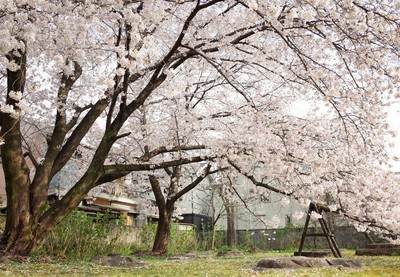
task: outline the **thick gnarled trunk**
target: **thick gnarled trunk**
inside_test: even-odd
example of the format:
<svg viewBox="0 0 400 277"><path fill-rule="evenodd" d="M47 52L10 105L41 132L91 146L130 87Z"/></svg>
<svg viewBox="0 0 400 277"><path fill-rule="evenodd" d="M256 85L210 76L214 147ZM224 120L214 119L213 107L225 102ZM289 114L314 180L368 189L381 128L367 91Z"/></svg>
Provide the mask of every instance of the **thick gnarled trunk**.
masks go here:
<svg viewBox="0 0 400 277"><path fill-rule="evenodd" d="M19 101L15 96L16 92L23 94L24 90L26 73L26 52L22 50L15 50L7 55L8 61L16 63L19 67L16 71L7 70L7 93L6 104L13 108L14 112L0 112L0 136L4 141L1 150L2 169L4 173L7 199L7 213L5 229L0 240L0 249L3 253L19 255L28 255L37 248L46 236L72 209L76 207L94 185L102 173L103 162L113 142L112 137L104 141L100 149L104 149L104 153L100 153L98 158L91 163L92 170L83 176L74 189L65 197L45 212L49 182L56 172L61 169L62 165L54 172L54 164L60 153L59 146L66 137L65 118L62 114L58 113L53 134L48 143L48 148L43 163L38 164L31 158L32 164L28 165L27 158L24 151L21 129ZM85 121L79 127L88 129L108 103L98 103L98 109L86 116ZM62 77L67 85L60 88L59 95L66 96L69 90L80 75L79 66L72 77ZM77 141L62 154L68 160L79 143L79 138L84 136L84 129L80 135L76 135Z"/></svg>
<svg viewBox="0 0 400 277"><path fill-rule="evenodd" d="M28 251L22 251L27 245L32 244L34 228L32 224L32 219L30 197L30 180L29 175L30 171L23 154L20 127L20 122L18 102L11 94L15 92L23 93L25 83L26 69L26 53L22 51L7 54L8 60L16 63L20 68L15 71L7 70L7 97L6 104L11 106L16 114L1 112L0 117L1 130L0 134L5 143L1 147L1 156L6 186L7 202L7 215L5 229L2 237L0 241L2 250L13 253L25 253Z"/></svg>
<svg viewBox="0 0 400 277"><path fill-rule="evenodd" d="M157 227L155 239L153 245L152 252L155 254L162 255L167 252L170 236L170 229L174 207L173 202L169 201L165 201L161 188L159 180L154 176L150 174L149 179L153 193L155 197L158 210L159 214L159 219Z"/></svg>
<svg viewBox="0 0 400 277"><path fill-rule="evenodd" d="M161 255L166 253L168 249L168 246L170 238L171 224L173 212L173 206L171 209L171 207L168 209L160 210L159 213L159 219L155 238L152 251L155 254L159 254Z"/></svg>

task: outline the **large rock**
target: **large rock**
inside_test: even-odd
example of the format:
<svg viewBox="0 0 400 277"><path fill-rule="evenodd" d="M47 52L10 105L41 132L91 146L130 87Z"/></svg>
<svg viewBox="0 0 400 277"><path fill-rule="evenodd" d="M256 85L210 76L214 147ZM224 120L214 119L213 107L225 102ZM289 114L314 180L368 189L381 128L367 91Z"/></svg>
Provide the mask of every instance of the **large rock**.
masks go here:
<svg viewBox="0 0 400 277"><path fill-rule="evenodd" d="M275 258L270 258L264 259L258 262L257 267L264 268L284 268L288 269L309 268L325 268L333 266L338 266L350 268L359 268L362 266L361 261L357 260L350 259L334 258L324 259L326 258L312 258L304 257L298 256L300 257Z"/></svg>
<svg viewBox="0 0 400 277"><path fill-rule="evenodd" d="M245 254L243 252L235 250L227 250L229 251L220 252L216 255L219 256L244 256Z"/></svg>
<svg viewBox="0 0 400 277"><path fill-rule="evenodd" d="M135 268L142 267L146 266L146 263L141 261L135 260L134 260L130 257L125 256L113 255L108 255L110 256L101 257L97 257L92 259L91 262L100 265L104 266L123 267Z"/></svg>
<svg viewBox="0 0 400 277"><path fill-rule="evenodd" d="M331 252L327 251L312 251L306 252L308 251L302 251L301 256L299 252L294 252L294 256L299 256L312 257L316 257L320 258L325 257L331 255Z"/></svg>
<svg viewBox="0 0 400 277"><path fill-rule="evenodd" d="M300 265L301 267L308 268L324 268L330 266L326 259L322 258L314 258L302 257L298 257L292 259L293 262Z"/></svg>
<svg viewBox="0 0 400 277"><path fill-rule="evenodd" d="M296 263L289 259L281 259L267 258L269 259L264 259L258 262L257 267L268 268L302 268L302 266Z"/></svg>
<svg viewBox="0 0 400 277"><path fill-rule="evenodd" d="M376 243L374 244L370 244L365 247L366 248L357 249L355 254L357 255L376 256L380 255L395 256L399 256L400 254L400 245L396 244L382 243Z"/></svg>
<svg viewBox="0 0 400 277"><path fill-rule="evenodd" d="M193 258L193 256L185 255L172 255L174 256L170 256L169 259L170 260L188 260Z"/></svg>

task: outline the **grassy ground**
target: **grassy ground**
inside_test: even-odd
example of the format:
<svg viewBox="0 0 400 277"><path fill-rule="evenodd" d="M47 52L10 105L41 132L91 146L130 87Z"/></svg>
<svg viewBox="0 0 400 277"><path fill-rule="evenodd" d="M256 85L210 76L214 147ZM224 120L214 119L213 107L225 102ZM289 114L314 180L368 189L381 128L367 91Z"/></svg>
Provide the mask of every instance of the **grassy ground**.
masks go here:
<svg viewBox="0 0 400 277"><path fill-rule="evenodd" d="M195 258L188 260L170 260L166 257L142 257L141 259L148 264L145 268L137 269L115 268L95 265L86 261L76 261L69 260L60 261L40 262L40 259L34 259L30 262L22 263L0 264L0 276L311 276L364 276L368 277L373 276L400 276L400 257L356 257L362 260L363 264L363 268L358 270L340 269L336 268L328 269L285 270L278 270L256 271L252 269L260 259L268 257L279 257L290 256L292 253L278 253L270 252L266 253L249 254L241 257L233 256L202 258ZM354 258L353 251L345 251L345 258Z"/></svg>

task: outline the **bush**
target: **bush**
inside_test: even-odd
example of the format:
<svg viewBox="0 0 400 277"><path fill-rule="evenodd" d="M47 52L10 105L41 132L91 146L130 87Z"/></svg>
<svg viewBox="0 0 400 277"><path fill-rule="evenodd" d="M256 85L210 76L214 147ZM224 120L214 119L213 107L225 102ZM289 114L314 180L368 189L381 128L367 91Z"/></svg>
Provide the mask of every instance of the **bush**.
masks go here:
<svg viewBox="0 0 400 277"><path fill-rule="evenodd" d="M211 250L212 247L213 231L208 231L204 232L199 233L199 249L202 250ZM216 227L217 229L215 230L214 237L214 249L221 249L225 247L226 245L226 231L221 229L221 227Z"/></svg>
<svg viewBox="0 0 400 277"><path fill-rule="evenodd" d="M111 214L107 213L105 214L97 213L95 217L90 217L83 211L74 210L71 214L64 219L48 236L37 251L36 254L60 257L77 258L87 258L99 255L105 255L111 252L118 252L125 246L117 240L124 228L122 222L122 218L112 218Z"/></svg>
<svg viewBox="0 0 400 277"><path fill-rule="evenodd" d="M151 250L155 239L156 230L157 228L157 224L154 224L151 222L142 227L142 229L140 233L140 245L134 245L135 249L136 250L141 251L139 250L149 251Z"/></svg>
<svg viewBox="0 0 400 277"><path fill-rule="evenodd" d="M170 239L167 254L174 254L183 253L191 251L196 251L198 246L197 235L195 230L178 230L178 224L172 224L171 228ZM155 238L157 228L157 224L149 223L144 226L141 231L140 236L140 240L141 240L139 245L135 244L132 245L131 249L133 252L142 251L151 251Z"/></svg>
<svg viewBox="0 0 400 277"><path fill-rule="evenodd" d="M171 232L171 238L170 243L168 249L168 253L172 254L183 253L191 251L196 251L198 247L197 235L195 229L189 230L178 230L177 225L172 225Z"/></svg>

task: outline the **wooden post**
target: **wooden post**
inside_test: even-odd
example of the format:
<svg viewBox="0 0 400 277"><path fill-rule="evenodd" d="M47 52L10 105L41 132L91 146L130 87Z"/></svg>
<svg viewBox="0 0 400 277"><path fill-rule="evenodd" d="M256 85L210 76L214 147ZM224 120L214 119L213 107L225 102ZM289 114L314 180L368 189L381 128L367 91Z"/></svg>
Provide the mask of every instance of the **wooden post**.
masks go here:
<svg viewBox="0 0 400 277"><path fill-rule="evenodd" d="M309 208L307 215L306 221L304 226L301 240L299 248L298 255L301 256L305 240L306 236L307 236L307 232L310 219L311 211L311 202Z"/></svg>

